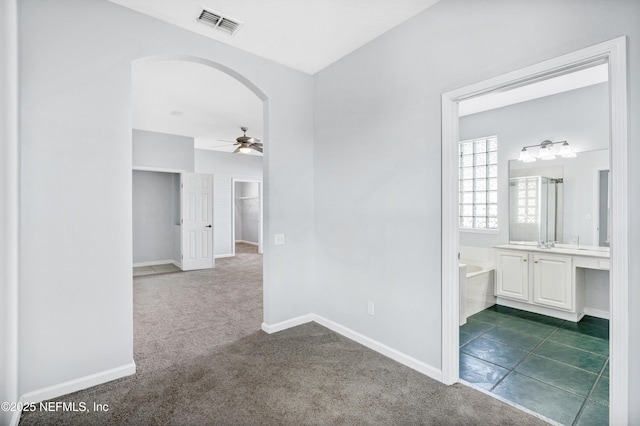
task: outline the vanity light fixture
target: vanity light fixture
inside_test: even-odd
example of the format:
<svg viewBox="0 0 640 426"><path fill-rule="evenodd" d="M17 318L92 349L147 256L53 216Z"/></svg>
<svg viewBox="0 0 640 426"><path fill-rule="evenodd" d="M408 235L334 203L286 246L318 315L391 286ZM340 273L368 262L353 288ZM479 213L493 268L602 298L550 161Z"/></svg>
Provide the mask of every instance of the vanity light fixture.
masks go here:
<svg viewBox="0 0 640 426"><path fill-rule="evenodd" d="M531 156L527 150L527 148L522 148L522 149L519 156L518 161L525 162L535 162L536 160L537 159L533 156Z"/></svg>
<svg viewBox="0 0 640 426"><path fill-rule="evenodd" d="M524 162L533 162L537 159L546 160L551 160L556 158L556 155L551 151L554 144L563 144L557 154L558 155L564 158L575 158L576 154L571 149L567 141L554 142L546 140L539 144L523 147L518 158L519 161ZM535 156L531 155L528 148L539 148L538 154Z"/></svg>
<svg viewBox="0 0 640 426"><path fill-rule="evenodd" d="M542 160L552 160L556 158L556 156L552 153L551 148L554 144L550 141L543 141L540 145L540 149L538 154L538 158Z"/></svg>
<svg viewBox="0 0 640 426"><path fill-rule="evenodd" d="M564 141L558 153L561 157L566 158L574 158L577 156L571 149L568 143L569 142Z"/></svg>

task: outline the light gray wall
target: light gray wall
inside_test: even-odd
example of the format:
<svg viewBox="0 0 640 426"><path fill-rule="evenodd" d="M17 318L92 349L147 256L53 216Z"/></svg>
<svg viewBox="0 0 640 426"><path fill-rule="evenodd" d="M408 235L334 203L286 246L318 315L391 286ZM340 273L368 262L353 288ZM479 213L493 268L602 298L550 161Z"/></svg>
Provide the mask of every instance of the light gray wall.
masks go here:
<svg viewBox="0 0 640 426"><path fill-rule="evenodd" d="M619 0L554 1L444 0L315 75L314 212L315 251L314 312L440 369L441 363L441 136L441 94L480 81L627 34L631 47L640 43L640 2ZM632 143L640 138L640 52L634 46L629 49L629 115L630 165L640 162L640 145ZM640 263L632 262L630 273L630 360L640 351L640 285ZM631 259L640 257L640 211L639 168L632 168L630 177ZM640 395L640 365L631 362L631 395ZM631 403L630 423L640 423L640 406ZM367 300L376 302L375 316L367 316Z"/></svg>
<svg viewBox="0 0 640 426"><path fill-rule="evenodd" d="M194 172L194 138L140 130L134 129L132 137L133 151L133 167L143 167L180 170L187 172Z"/></svg>
<svg viewBox="0 0 640 426"><path fill-rule="evenodd" d="M208 173L214 175L214 252L216 256L230 256L233 252L234 237L232 215L233 215L232 182L234 178L263 181L263 157L228 153L208 150L202 150L196 149L195 168L197 173Z"/></svg>
<svg viewBox="0 0 640 426"><path fill-rule="evenodd" d="M545 140L560 141L567 140L575 152L609 148L609 123L608 114L609 98L607 82L591 86L480 113L461 117L459 126L460 141L494 135L498 135L499 179L498 199L499 207L498 217L500 233L495 235L465 232L460 232L460 245L485 247L508 243L509 239L509 205L508 193L509 161L517 159L523 146L538 144ZM582 229L577 230L584 244L592 240L592 229L581 219ZM572 192L566 192L567 186L565 184L565 209L571 209ZM525 165L529 167L549 165L548 161L539 161ZM565 164L583 162L579 158L565 160ZM593 177L587 183L593 185ZM565 224L570 224L568 219Z"/></svg>
<svg viewBox="0 0 640 426"><path fill-rule="evenodd" d="M17 130L18 126L18 111L17 96L18 74L17 2L13 0L1 0L0 5L0 92L0 343L0 402L17 402L19 397L18 388L18 328L16 303L18 290L18 255L19 197L18 193L19 177L18 161L19 151ZM18 413L0 410L0 424L8 424L17 417Z"/></svg>
<svg viewBox="0 0 640 426"><path fill-rule="evenodd" d="M281 232L289 235L286 246L264 246L265 293L264 320L271 325L309 312L312 242L312 77L103 0L45 2L37 0L20 1L22 131L22 250L20 316L20 393L31 392L130 364L133 360L132 311L132 179L131 64L133 60L164 55L174 58L202 58L200 62L221 67L255 88L267 102L265 147L266 217L270 225L266 232ZM74 333L69 332L68 324L74 324Z"/></svg>
<svg viewBox="0 0 640 426"><path fill-rule="evenodd" d="M133 171L133 264L163 261L173 261L175 256L174 227L180 223L175 220L180 217L175 215L176 206L179 210L179 195L175 187L175 178L179 174L144 171Z"/></svg>
<svg viewBox="0 0 640 426"><path fill-rule="evenodd" d="M9 182L6 175L7 157L7 149L10 142L7 137L7 110L12 106L6 101L9 88L8 65L9 54L8 49L10 34L7 25L11 16L7 9L9 5L8 1L3 0L0 4L0 15L2 19L2 29L0 33L0 58L2 58L2 66L0 66L0 129L1 133L0 154L2 165L0 176L0 200L2 200L0 211L0 272L0 300L2 301L0 319L0 342L8 342L9 336L7 312L8 303L7 298L7 293L9 285L9 279L5 273L8 261L7 254L10 248L6 241L6 209L8 198ZM9 373L7 362L7 348L3 345L0 355L0 397L0 401L8 401L17 402L17 398L10 396L11 388L6 385ZM0 412L0 424L9 424L10 414L6 412Z"/></svg>

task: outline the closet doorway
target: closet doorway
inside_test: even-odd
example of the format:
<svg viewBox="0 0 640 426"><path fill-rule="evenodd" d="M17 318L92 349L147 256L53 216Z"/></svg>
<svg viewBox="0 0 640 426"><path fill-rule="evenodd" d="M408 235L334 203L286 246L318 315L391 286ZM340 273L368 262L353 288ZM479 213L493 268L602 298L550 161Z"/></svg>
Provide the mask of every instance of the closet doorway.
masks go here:
<svg viewBox="0 0 640 426"><path fill-rule="evenodd" d="M235 257L236 251L236 243L243 243L257 246L258 253L263 254L263 199L262 182L257 180L232 179L232 204L233 208L232 221L232 228L233 254Z"/></svg>
<svg viewBox="0 0 640 426"><path fill-rule="evenodd" d="M213 176L209 174L200 174L159 170L134 169L132 177L132 195L133 227L132 231L133 253L133 270L134 276L201 269L210 269L214 267L213 243Z"/></svg>
<svg viewBox="0 0 640 426"><path fill-rule="evenodd" d="M132 231L133 255L133 270L135 276L177 271L181 270L180 213L180 173L151 170L134 170L132 176L132 193L133 227Z"/></svg>

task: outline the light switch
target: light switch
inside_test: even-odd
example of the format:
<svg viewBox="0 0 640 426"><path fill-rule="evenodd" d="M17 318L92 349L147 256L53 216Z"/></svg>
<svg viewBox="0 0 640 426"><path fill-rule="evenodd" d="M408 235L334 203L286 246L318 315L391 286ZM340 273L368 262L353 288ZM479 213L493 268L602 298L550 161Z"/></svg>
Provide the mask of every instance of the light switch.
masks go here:
<svg viewBox="0 0 640 426"><path fill-rule="evenodd" d="M284 245L285 243L285 238L284 234L275 234L274 237L274 244L277 245Z"/></svg>

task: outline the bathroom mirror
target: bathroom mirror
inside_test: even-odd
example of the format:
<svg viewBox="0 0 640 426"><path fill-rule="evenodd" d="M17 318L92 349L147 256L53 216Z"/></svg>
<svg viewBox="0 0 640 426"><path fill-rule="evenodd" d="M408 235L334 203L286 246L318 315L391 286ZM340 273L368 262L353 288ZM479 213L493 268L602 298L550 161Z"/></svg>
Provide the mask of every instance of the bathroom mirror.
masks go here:
<svg viewBox="0 0 640 426"><path fill-rule="evenodd" d="M608 247L609 223L609 148L590 151L578 152L576 158L558 158L527 163L512 159L509 163L509 239L512 244L536 244L541 241L583 247L595 246Z"/></svg>

